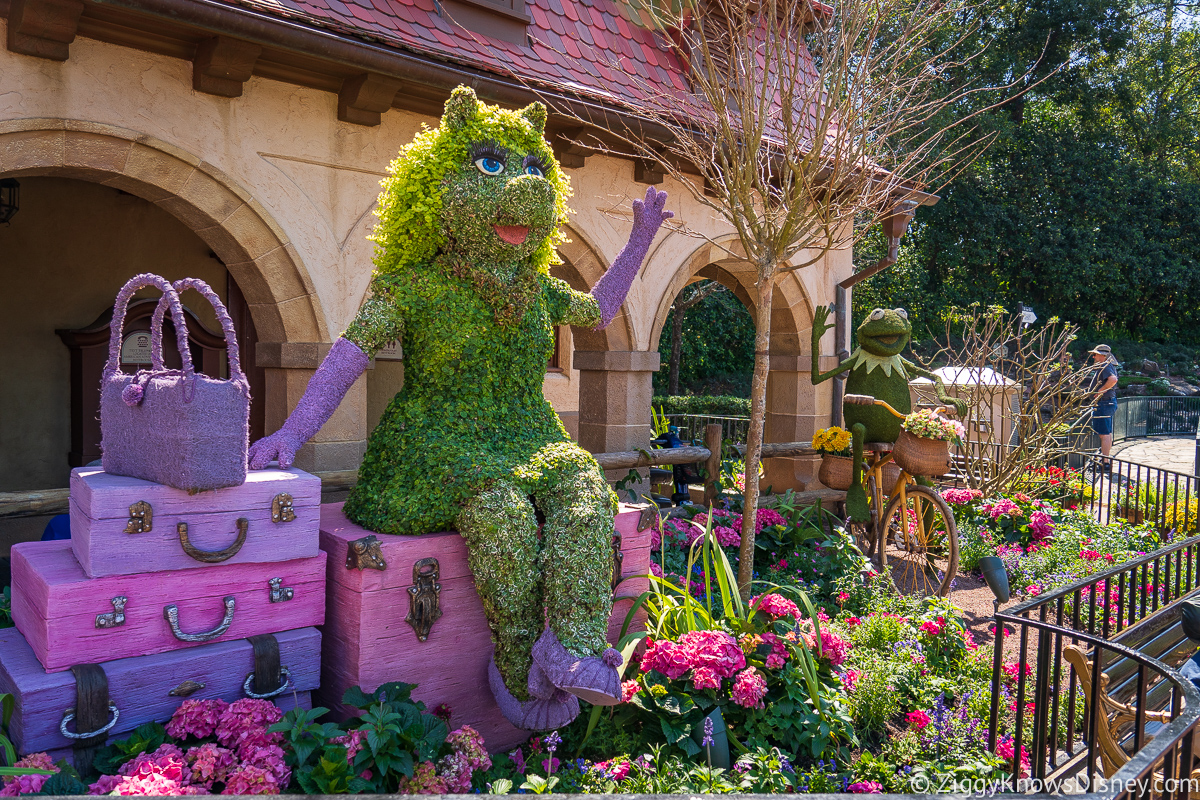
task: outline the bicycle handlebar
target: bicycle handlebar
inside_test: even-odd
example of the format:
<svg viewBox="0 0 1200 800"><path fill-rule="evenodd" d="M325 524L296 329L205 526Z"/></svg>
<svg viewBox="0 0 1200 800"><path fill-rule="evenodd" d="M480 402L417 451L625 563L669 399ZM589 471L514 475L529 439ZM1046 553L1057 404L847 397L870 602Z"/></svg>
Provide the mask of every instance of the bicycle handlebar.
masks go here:
<svg viewBox="0 0 1200 800"><path fill-rule="evenodd" d="M874 405L882 407L896 417L903 419L906 415L898 411L887 402L869 395L847 394L843 396L843 402L853 405L860 405L869 406ZM934 409L934 414L954 413L952 410L944 406L939 406Z"/></svg>

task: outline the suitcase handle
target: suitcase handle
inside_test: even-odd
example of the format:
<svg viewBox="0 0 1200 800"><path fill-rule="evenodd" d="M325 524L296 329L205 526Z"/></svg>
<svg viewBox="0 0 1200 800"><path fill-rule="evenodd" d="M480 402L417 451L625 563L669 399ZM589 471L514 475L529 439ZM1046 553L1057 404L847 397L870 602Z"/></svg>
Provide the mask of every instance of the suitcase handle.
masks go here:
<svg viewBox="0 0 1200 800"><path fill-rule="evenodd" d="M179 627L179 613L177 605L171 604L164 607L164 616L171 628L173 635L180 641L191 643L200 643L209 641L217 638L226 632L232 624L236 602L235 596L228 596L223 599L225 614L221 623L210 631L192 634L184 633Z"/></svg>
<svg viewBox="0 0 1200 800"><path fill-rule="evenodd" d="M247 539L249 522L247 518L239 518L236 523L238 532L235 541L227 548L217 551L207 551L197 548L189 542L188 523L180 521L177 525L177 531L181 547L187 555L195 560L205 563L219 563L227 560L238 553Z"/></svg>
<svg viewBox="0 0 1200 800"><path fill-rule="evenodd" d="M76 715L76 708L71 708L65 711L60 726L60 732L64 737L74 740L83 740L92 738L106 733L115 726L119 718L119 711L115 703L109 701L108 708L112 716L111 720L104 726L94 731L85 733L73 733L68 730L67 725L74 720Z"/></svg>
<svg viewBox="0 0 1200 800"><path fill-rule="evenodd" d="M246 697L254 699L270 699L280 695L286 691L290 685L290 674L289 670L286 666L280 668L279 672L283 680L282 685L273 691L261 694L253 692L250 687L253 683L256 676L254 672L248 674L243 685L243 692Z"/></svg>

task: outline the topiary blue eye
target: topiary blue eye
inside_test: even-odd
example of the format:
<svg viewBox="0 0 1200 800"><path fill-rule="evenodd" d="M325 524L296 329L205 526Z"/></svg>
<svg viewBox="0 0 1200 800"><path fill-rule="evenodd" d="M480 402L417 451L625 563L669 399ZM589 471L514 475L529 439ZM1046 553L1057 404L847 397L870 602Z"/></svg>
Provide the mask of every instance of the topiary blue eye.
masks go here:
<svg viewBox="0 0 1200 800"><path fill-rule="evenodd" d="M504 163L495 157L487 156L478 158L474 162L475 165L483 174L492 176L500 174L504 171Z"/></svg>
<svg viewBox="0 0 1200 800"><path fill-rule="evenodd" d="M525 174L543 177L543 172L541 168L534 164L530 164L525 167Z"/></svg>

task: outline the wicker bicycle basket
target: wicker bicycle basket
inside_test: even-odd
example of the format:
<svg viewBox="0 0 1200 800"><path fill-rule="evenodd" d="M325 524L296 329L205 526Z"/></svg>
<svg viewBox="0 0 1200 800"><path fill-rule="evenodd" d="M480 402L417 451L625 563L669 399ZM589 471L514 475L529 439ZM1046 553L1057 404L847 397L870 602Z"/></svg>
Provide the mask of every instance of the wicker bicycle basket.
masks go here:
<svg viewBox="0 0 1200 800"><path fill-rule="evenodd" d="M939 477L950 471L949 441L929 439L915 436L902 429L893 449L893 457L896 463L909 473L918 476Z"/></svg>
<svg viewBox="0 0 1200 800"><path fill-rule="evenodd" d="M853 468L853 461L851 457L823 454L818 476L821 483L832 489L845 491L850 488L852 482Z"/></svg>

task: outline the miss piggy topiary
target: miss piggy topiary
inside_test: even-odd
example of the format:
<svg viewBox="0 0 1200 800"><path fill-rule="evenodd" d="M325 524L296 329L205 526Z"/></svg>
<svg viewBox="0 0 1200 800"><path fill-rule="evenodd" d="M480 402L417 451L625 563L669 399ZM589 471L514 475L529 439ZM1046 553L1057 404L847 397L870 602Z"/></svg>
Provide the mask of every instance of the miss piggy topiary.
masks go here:
<svg viewBox="0 0 1200 800"><path fill-rule="evenodd" d="M554 326L564 324L603 328L615 317L660 225L673 214L663 210L667 195L650 188L644 201L633 202L634 228L623 251L588 295L550 276L570 188L543 135L547 110L537 102L515 113L479 103L472 89L459 86L448 101L440 127L420 133L392 164L380 200L375 273L369 299L327 356L283 427L250 448L251 467L289 466L297 450L325 423L375 352L391 340L402 341L406 380L370 437L357 484L344 506L348 517L372 532L415 535L455 527L466 540L470 564L497 648L490 669L491 688L509 721L528 729L552 729L568 723L579 711L577 696L598 705L618 702L620 654L606 644L607 620L611 612L611 541L616 500L594 458L572 442L542 391L545 366L554 346ZM539 538L538 513L545 519Z"/></svg>

